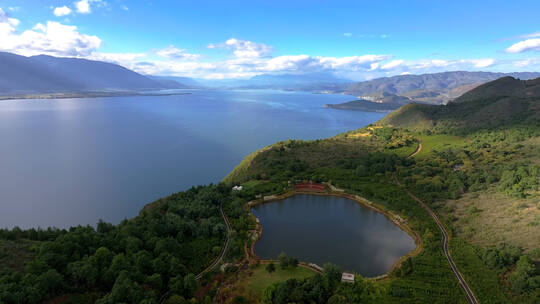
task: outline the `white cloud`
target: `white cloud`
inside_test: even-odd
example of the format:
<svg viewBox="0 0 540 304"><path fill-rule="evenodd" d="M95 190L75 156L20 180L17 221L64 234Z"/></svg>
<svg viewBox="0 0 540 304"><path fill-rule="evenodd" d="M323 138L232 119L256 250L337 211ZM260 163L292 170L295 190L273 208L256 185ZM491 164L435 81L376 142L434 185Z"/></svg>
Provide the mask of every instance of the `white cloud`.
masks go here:
<svg viewBox="0 0 540 304"><path fill-rule="evenodd" d="M89 1L91 0L81 0L74 3L78 13L85 14L87 14L91 12L90 4Z"/></svg>
<svg viewBox="0 0 540 304"><path fill-rule="evenodd" d="M536 69L540 68L540 58L530 58L526 59L520 60L513 62L513 65L516 67L523 68L527 67L528 68L532 68L536 67Z"/></svg>
<svg viewBox="0 0 540 304"><path fill-rule="evenodd" d="M89 55L100 47L102 41L96 36L87 35L79 32L76 26L72 26L64 25L58 22L49 21L45 24L39 23L34 26L31 30L26 30L21 33L17 33L16 29L19 24L19 20L8 17L0 7L0 42L0 50L27 56L42 54L58 56L83 57Z"/></svg>
<svg viewBox="0 0 540 304"><path fill-rule="evenodd" d="M143 58L147 57L147 53L112 53L94 52L85 57L88 59L115 63L129 68L137 61L141 60Z"/></svg>
<svg viewBox="0 0 540 304"><path fill-rule="evenodd" d="M68 57L74 57L113 62L145 74L156 74L219 79L226 78L244 78L266 73L275 74L292 73L296 74L313 73L331 73L358 80L403 74L431 73L452 70L478 70L488 67L492 70L503 67L507 70L513 70L517 67L530 69L540 66L537 59L496 60L492 58L479 58L448 60L438 59L404 60L385 54L370 54L342 57L314 56L303 54L272 56L273 47L262 43L232 38L223 43L207 45L212 49L218 48L230 51L233 56L223 60L207 62L201 60L201 56L171 45L162 49L154 49L144 53L104 53L99 51L102 42L99 37L82 33L74 26L52 21L37 24L31 29L22 31L18 30L19 20L9 17L0 7L0 51L6 51L28 56L40 54ZM87 0L87 4L98 3L97 0Z"/></svg>
<svg viewBox="0 0 540 304"><path fill-rule="evenodd" d="M381 69L386 70L392 69L402 64L403 64L404 60L393 60L387 63L382 66L381 65Z"/></svg>
<svg viewBox="0 0 540 304"><path fill-rule="evenodd" d="M53 12L55 16L59 16L57 17L69 15L72 11L71 9L66 6L61 6L63 7L56 7Z"/></svg>
<svg viewBox="0 0 540 304"><path fill-rule="evenodd" d="M486 58L488 59L479 59L471 60L471 61L474 65L474 67L479 68L483 68L488 67L494 64L495 62L495 60L491 58Z"/></svg>
<svg viewBox="0 0 540 304"><path fill-rule="evenodd" d="M0 7L0 37L2 37L10 35L14 32L19 23L20 23L18 19L8 17L6 13ZM1 43L0 46L1 48Z"/></svg>
<svg viewBox="0 0 540 304"><path fill-rule="evenodd" d="M236 39L237 38L232 38L223 43L217 44L212 44L208 45L208 48L225 48L233 51L234 55L239 58L255 58L266 57L270 55L273 50L273 47L260 43L256 43L251 41Z"/></svg>
<svg viewBox="0 0 540 304"><path fill-rule="evenodd" d="M506 52L511 53L519 53L529 51L540 51L540 38L531 38L533 39L529 39L518 42L512 45L508 48L507 47Z"/></svg>
<svg viewBox="0 0 540 304"><path fill-rule="evenodd" d="M128 11L130 9L125 5L123 5L121 6L122 10Z"/></svg>
<svg viewBox="0 0 540 304"><path fill-rule="evenodd" d="M346 32L347 33L343 33L343 36L347 37L351 37L352 35L352 33Z"/></svg>
<svg viewBox="0 0 540 304"><path fill-rule="evenodd" d="M519 38L533 38L540 37L540 31L538 32L532 33L519 36Z"/></svg>
<svg viewBox="0 0 540 304"><path fill-rule="evenodd" d="M198 60L200 57L200 55L186 53L186 50L177 48L173 45L171 45L166 48L156 51L156 54L161 57L169 59L182 60Z"/></svg>

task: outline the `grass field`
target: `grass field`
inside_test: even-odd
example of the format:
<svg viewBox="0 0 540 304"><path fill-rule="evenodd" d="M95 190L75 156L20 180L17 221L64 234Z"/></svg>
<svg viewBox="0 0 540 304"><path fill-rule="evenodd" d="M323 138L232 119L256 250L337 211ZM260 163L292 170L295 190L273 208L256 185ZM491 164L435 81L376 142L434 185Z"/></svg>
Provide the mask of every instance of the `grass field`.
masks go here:
<svg viewBox="0 0 540 304"><path fill-rule="evenodd" d="M457 200L449 200L439 204L444 207L439 209L439 213L453 222L456 234L474 244L482 246L493 246L505 242L523 248L526 252L537 248L540 243L540 234L538 233L540 224L540 202L538 198L520 199L512 198L504 195L494 189L481 193L467 193Z"/></svg>
<svg viewBox="0 0 540 304"><path fill-rule="evenodd" d="M34 257L34 253L32 249L33 246L39 243L39 242L24 240L16 241L4 240L0 240L0 276L3 271L13 270L14 271L24 271L25 264L29 261Z"/></svg>
<svg viewBox="0 0 540 304"><path fill-rule="evenodd" d="M317 274L314 271L300 266L292 268L281 269L276 263L276 271L272 273L268 273L265 269L266 264L262 264L251 270L251 275L240 282L245 288L245 292L251 297L260 298L265 288L276 282L283 282L289 279L303 279Z"/></svg>
<svg viewBox="0 0 540 304"><path fill-rule="evenodd" d="M442 134L436 135L424 135L420 136L422 143L422 150L414 157L418 157L418 158L426 156L434 150L438 150L441 151L448 148L453 147L459 147L465 145L466 143L465 139L460 137Z"/></svg>

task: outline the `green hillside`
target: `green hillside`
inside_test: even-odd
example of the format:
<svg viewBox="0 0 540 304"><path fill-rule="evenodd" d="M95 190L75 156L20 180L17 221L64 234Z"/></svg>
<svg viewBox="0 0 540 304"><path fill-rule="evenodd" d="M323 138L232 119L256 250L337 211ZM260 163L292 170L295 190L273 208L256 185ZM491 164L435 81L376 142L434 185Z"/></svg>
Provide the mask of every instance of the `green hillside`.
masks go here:
<svg viewBox="0 0 540 304"><path fill-rule="evenodd" d="M116 225L100 222L96 226L77 226L68 230L48 229L0 229L0 303L161 303L212 303L212 299L226 299L225 303L259 303L261 296L263 303L466 303L466 297L448 262L443 245L443 232L431 214L436 214L449 237L448 247L455 264L480 303L540 303L540 101L537 80L524 82L505 78L479 87L462 98L445 106L406 105L374 125L326 139L305 141L291 140L276 143L250 155L218 185L199 186L159 200L146 206L137 217ZM354 284L340 283L340 270L330 264L321 274L297 275L282 272L271 275L257 269L247 252L255 240L251 236L257 224L245 207L250 202L268 195L290 194L298 181L327 182L349 194L366 198L384 212L406 220L406 229L413 231L422 241L418 254L406 258L382 280L365 279L359 276ZM224 266L203 272L213 261ZM231 185L243 185L243 191L231 191ZM468 96L482 96L471 101Z"/></svg>
<svg viewBox="0 0 540 304"><path fill-rule="evenodd" d="M428 130L441 133L452 133L465 135L483 129L500 129L520 127L538 126L540 122L540 78L526 81L517 80L511 77L505 77L477 87L446 105L435 106L431 105L409 104L391 113L377 124L408 128L412 130Z"/></svg>
<svg viewBox="0 0 540 304"><path fill-rule="evenodd" d="M351 193L365 197L407 218L412 229L421 233L425 248L421 255L411 259L413 271L401 270L390 275L392 279L373 286L362 283L352 288L340 287L330 292L331 298L340 301L353 301L360 298L367 303L417 303L421 302L452 303L464 301L440 249L440 235L429 216L395 184L394 177L406 188L419 197L441 217L452 234L450 249L457 265L481 303L537 303L540 295L540 244L540 148L540 99L537 93L538 80L526 81L504 78L476 88L461 99L444 106L409 104L392 113L373 126L350 132L325 140L281 142L249 157L238 172L230 174L226 181L258 186L249 187L249 191L266 195L283 192L291 182L298 180L327 181ZM307 294L303 294L302 289L315 284L312 280L297 280L293 283L275 284L269 297L294 302L314 300ZM419 141L423 148L412 157L407 158ZM361 292L370 288L372 293ZM465 99L485 95L473 100ZM425 236L426 231L435 235Z"/></svg>

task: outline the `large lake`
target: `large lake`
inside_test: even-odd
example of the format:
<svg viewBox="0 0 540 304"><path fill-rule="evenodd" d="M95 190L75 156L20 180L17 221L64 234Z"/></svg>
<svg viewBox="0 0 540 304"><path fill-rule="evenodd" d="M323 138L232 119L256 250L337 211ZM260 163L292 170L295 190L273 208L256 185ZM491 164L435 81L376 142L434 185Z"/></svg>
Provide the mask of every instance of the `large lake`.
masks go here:
<svg viewBox="0 0 540 304"><path fill-rule="evenodd" d="M295 257L302 261L315 263L321 266L329 262L338 265L344 270L353 271L361 274L366 277L374 277L388 272L396 261L413 250L416 246L412 237L402 230L383 215L352 200L340 197L309 195L296 195L283 200L255 206L252 210L253 214L259 219L263 229L262 238L255 244L255 253L265 259L276 259L281 252L285 252L289 256Z"/></svg>
<svg viewBox="0 0 540 304"><path fill-rule="evenodd" d="M384 114L326 109L323 104L349 101L355 97L340 95L327 95L274 91L192 91L191 95L43 100L22 100L0 101L0 227L58 226L63 227L80 224L94 224L100 219L114 223L135 216L145 204L158 198L197 185L219 181L250 152L280 140L293 139L312 139L329 137L348 130L359 128L380 119Z"/></svg>

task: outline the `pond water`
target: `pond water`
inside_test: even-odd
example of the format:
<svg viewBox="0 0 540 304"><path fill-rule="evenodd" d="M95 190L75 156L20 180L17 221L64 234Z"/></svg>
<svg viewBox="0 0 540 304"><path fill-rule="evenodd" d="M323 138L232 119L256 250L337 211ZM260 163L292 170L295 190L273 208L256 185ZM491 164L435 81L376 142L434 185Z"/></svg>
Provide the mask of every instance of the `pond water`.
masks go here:
<svg viewBox="0 0 540 304"><path fill-rule="evenodd" d="M281 252L285 252L288 256L295 257L302 261L315 263L322 266L326 263L332 263L338 265L345 271L353 271L367 277L374 277L388 272L396 261L413 250L416 246L413 238L383 215L352 200L340 197L311 195L296 195L283 200L259 205L252 208L253 214L259 219L263 229L262 238L255 244L255 253L265 259L276 259Z"/></svg>
<svg viewBox="0 0 540 304"><path fill-rule="evenodd" d="M38 227L96 224L99 219L115 223L123 219L135 216L145 204L163 196L186 189L194 185L218 182L226 175L250 152L280 140L326 138L345 131L362 127L381 118L385 114L327 109L323 104L350 101L354 96L259 90L251 91L191 90L188 95L0 101L0 227Z"/></svg>

